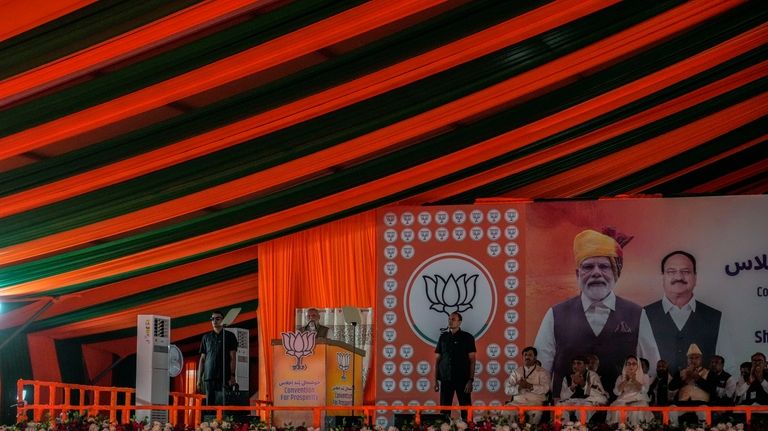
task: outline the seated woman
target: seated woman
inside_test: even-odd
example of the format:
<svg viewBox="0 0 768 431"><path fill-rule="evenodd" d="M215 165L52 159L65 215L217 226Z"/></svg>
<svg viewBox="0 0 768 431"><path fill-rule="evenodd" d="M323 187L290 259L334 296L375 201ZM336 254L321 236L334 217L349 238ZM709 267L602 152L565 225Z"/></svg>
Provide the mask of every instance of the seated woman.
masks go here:
<svg viewBox="0 0 768 431"><path fill-rule="evenodd" d="M649 406L649 401L648 394L649 379L648 375L644 374L639 365L637 357L633 355L629 355L626 359L621 374L617 379L614 388L614 394L618 397L610 406ZM627 423L635 425L642 421L649 421L653 419L653 414L649 411L633 411L627 413ZM607 423L612 424L618 423L620 416L620 411L609 411L607 415Z"/></svg>

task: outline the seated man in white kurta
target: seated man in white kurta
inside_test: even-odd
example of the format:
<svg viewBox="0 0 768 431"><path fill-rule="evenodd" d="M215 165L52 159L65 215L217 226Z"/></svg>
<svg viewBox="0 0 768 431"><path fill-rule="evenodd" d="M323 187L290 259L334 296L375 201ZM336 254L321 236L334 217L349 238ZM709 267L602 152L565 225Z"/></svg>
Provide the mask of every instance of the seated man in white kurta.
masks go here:
<svg viewBox="0 0 768 431"><path fill-rule="evenodd" d="M540 366L536 365L537 350L533 346L528 346L523 351L524 367L513 370L505 382L505 393L512 398L506 405L535 406L542 406L546 401L546 395L550 388L550 381L549 372L545 370ZM541 421L542 411L528 411L529 419L530 423L537 424Z"/></svg>
<svg viewBox="0 0 768 431"><path fill-rule="evenodd" d="M582 406L603 406L607 404L608 399L607 394L602 385L600 376L593 372L587 370L587 359L583 356L576 356L571 360L572 370L572 374L565 376L561 386L560 399L557 404L559 405ZM563 414L563 421L570 420L571 412L566 410ZM586 420L588 421L594 412L588 410Z"/></svg>

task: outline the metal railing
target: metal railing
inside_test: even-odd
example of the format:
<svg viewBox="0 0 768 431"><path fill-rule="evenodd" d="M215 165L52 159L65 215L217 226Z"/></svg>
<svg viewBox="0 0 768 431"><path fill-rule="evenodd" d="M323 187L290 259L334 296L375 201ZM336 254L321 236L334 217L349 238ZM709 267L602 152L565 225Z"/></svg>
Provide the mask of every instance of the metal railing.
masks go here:
<svg viewBox="0 0 768 431"><path fill-rule="evenodd" d="M132 388L106 387L26 380L18 380L17 420L21 421L31 412L33 421L40 421L47 412L51 419L72 411L95 416L107 412L110 422L116 422L119 413L123 422L128 421L135 410L167 410L171 418L177 418L170 423L195 426L200 424L204 411L215 412L217 420L221 421L226 413L231 414L235 412L254 413L270 425L275 411L299 411L312 412L313 427L320 427L323 412L346 411L363 417L368 424L372 424L376 415L388 412L414 414L414 424L421 424L421 415L446 410L450 411L467 410L470 418L479 412L497 415L507 415L512 419L516 414L520 423L524 422L526 411L550 411L554 421L559 421L564 412L577 412L582 423L587 423L587 412L606 411L619 411L619 422L626 422L628 412L647 411L660 413L663 424L669 424L670 412L704 412L708 424L712 422L712 414L718 412L744 413L747 426L751 423L753 412L768 413L768 406L634 406L386 406L374 405L346 406L273 406L269 402L257 400L254 405L240 406L204 406L202 402L204 395L197 394L171 393L171 405L132 405L132 397L136 391ZM25 403L21 397L25 386L31 386L34 393L32 403ZM77 404L72 401L74 391L80 396ZM118 404L121 393L124 399ZM104 398L107 402L102 404Z"/></svg>

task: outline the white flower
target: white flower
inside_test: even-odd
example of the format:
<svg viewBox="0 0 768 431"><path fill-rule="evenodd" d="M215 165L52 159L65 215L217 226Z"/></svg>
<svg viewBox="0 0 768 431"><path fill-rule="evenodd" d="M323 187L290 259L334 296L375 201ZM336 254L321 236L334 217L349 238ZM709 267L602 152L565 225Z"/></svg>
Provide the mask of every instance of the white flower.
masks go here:
<svg viewBox="0 0 768 431"><path fill-rule="evenodd" d="M464 421L460 420L458 420L455 424L457 429L460 431L461 431L465 430L468 426Z"/></svg>
<svg viewBox="0 0 768 431"><path fill-rule="evenodd" d="M442 423L440 429L442 431L451 431L451 427L449 423Z"/></svg>

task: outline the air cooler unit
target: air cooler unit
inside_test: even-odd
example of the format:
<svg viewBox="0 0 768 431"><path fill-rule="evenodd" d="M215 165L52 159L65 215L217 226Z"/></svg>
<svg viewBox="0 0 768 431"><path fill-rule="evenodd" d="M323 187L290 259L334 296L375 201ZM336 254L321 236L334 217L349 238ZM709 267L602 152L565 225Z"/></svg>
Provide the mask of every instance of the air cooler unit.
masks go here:
<svg viewBox="0 0 768 431"><path fill-rule="evenodd" d="M249 330L240 328L228 328L225 330L232 332L236 337L238 341L238 348L236 354L236 364L235 377L240 391L249 391Z"/></svg>
<svg viewBox="0 0 768 431"><path fill-rule="evenodd" d="M139 315L137 319L137 351L136 374L136 405L168 405L170 387L169 367L170 326L171 322L169 317L152 315ZM169 418L169 412L165 410L136 410L136 416L138 420L148 419L150 423L157 421L163 424L167 423Z"/></svg>

